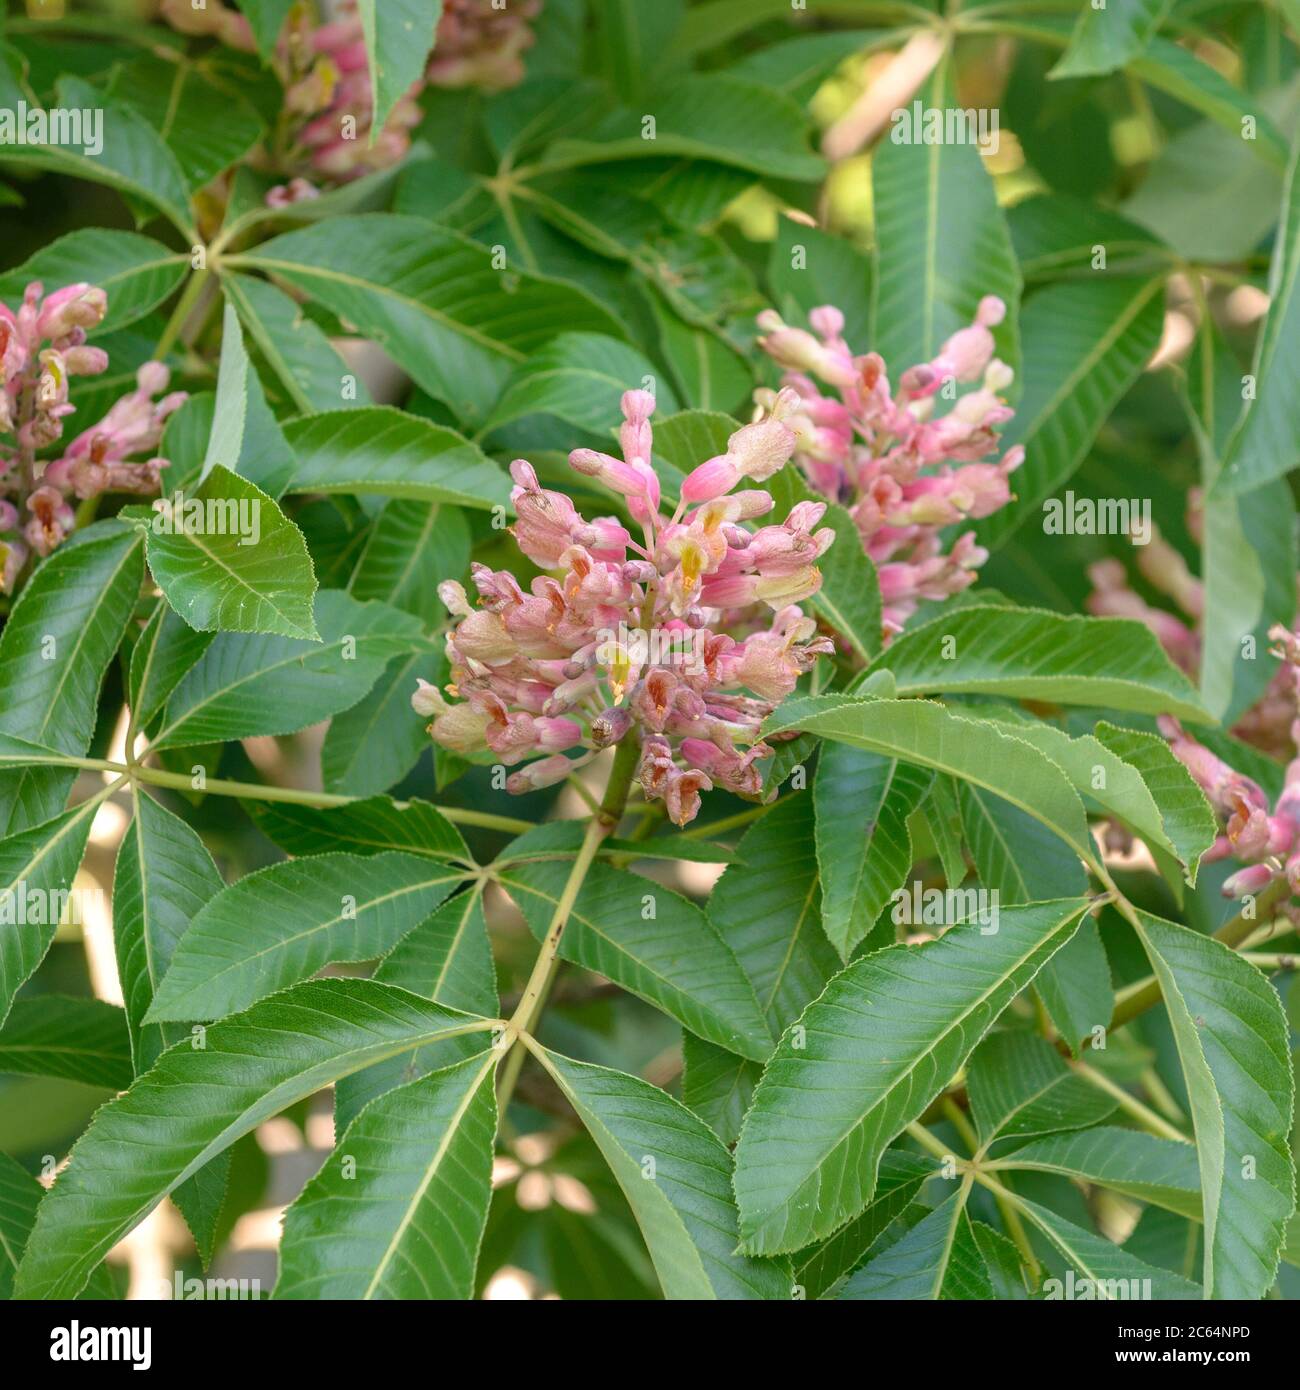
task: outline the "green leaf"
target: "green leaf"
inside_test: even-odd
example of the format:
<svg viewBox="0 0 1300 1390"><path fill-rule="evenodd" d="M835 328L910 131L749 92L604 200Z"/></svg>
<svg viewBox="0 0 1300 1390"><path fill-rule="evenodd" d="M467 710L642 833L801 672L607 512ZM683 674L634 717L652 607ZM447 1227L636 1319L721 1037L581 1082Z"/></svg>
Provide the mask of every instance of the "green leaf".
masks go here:
<svg viewBox="0 0 1300 1390"><path fill-rule="evenodd" d="M36 1218L37 1211L45 1190L39 1181L6 1154L0 1153L0 1300L7 1301L12 1297L14 1274ZM90 1280L82 1297L97 1300L114 1299L119 1296L107 1268L101 1264Z"/></svg>
<svg viewBox="0 0 1300 1390"><path fill-rule="evenodd" d="M777 235L768 256L767 276L777 308L788 321L807 316L813 308L831 303L845 314L844 338L850 345L863 347L872 341L870 325L873 269L870 258L850 242L783 216L778 221ZM808 37L817 40L838 39L844 36L823 34ZM790 44L805 43L807 39L790 40ZM770 47L755 57L774 51Z"/></svg>
<svg viewBox="0 0 1300 1390"><path fill-rule="evenodd" d="M1278 228L1269 277L1270 309L1257 343L1252 372L1255 394L1231 440L1220 478L1223 490L1246 492L1284 474L1300 464L1300 429L1292 389L1300 368L1300 294L1297 290L1300 268L1300 147L1298 137L1290 160L1283 197L1282 220Z"/></svg>
<svg viewBox="0 0 1300 1390"><path fill-rule="evenodd" d="M1101 706L1152 714L1169 713L1188 721L1211 722L1187 677L1172 664L1147 624L1126 619L1065 615L1040 609L1021 609L996 606L967 606L904 633L873 664L873 668L893 671L899 695L955 692L1010 695L1018 699Z"/></svg>
<svg viewBox="0 0 1300 1390"><path fill-rule="evenodd" d="M576 427L598 433L606 432L617 418L619 398L626 390L641 389L646 380L654 382L658 409L669 415L679 408L675 397L652 363L637 350L605 335L563 332L518 367L482 429L484 433L527 415L537 413L553 415Z"/></svg>
<svg viewBox="0 0 1300 1390"><path fill-rule="evenodd" d="M859 959L837 976L779 1043L758 1086L737 1150L736 1186L744 1248L757 1253L797 1249L832 1232L859 1214L872 1198L880 1156L891 1140L930 1105L1005 1007L1074 932L1084 903L1077 899L1003 908L991 934L972 924L951 928L940 938L921 946L892 946Z"/></svg>
<svg viewBox="0 0 1300 1390"><path fill-rule="evenodd" d="M1199 1221L1202 1214L1200 1179L1196 1150L1192 1145L1127 1129L1103 1126L1037 1140L1014 1150L998 1160L999 1167L1055 1173L1098 1185Z"/></svg>
<svg viewBox="0 0 1300 1390"><path fill-rule="evenodd" d="M1059 78L1106 74L1124 66L1142 53L1170 10L1173 0L1111 0L1106 7L1099 9L1084 6L1065 54L1051 71L1051 76Z"/></svg>
<svg viewBox="0 0 1300 1390"><path fill-rule="evenodd" d="M264 134L263 121L231 83L184 57L167 59L148 53L117 68L108 87L108 94L143 117L159 134L172 153L190 192L194 194L244 158Z"/></svg>
<svg viewBox="0 0 1300 1390"><path fill-rule="evenodd" d="M145 729L151 724L180 680L201 657L213 640L213 634L195 632L166 601L159 601L131 653L128 681L128 701L138 729Z"/></svg>
<svg viewBox="0 0 1300 1390"><path fill-rule="evenodd" d="M974 144L897 142L885 138L876 148L872 170L876 226L871 347L883 356L895 376L909 366L931 360L948 335L971 324L981 297L992 294L1006 301L1008 315L994 333L1000 357L1019 372L1021 356L1017 327L1021 282L1006 223L996 199L993 183ZM928 106L942 109L956 105L947 61L941 62L923 93Z"/></svg>
<svg viewBox="0 0 1300 1390"><path fill-rule="evenodd" d="M189 256L172 251L155 240L132 232L98 228L79 228L60 237L34 253L22 265L0 276L0 300L10 304L20 302L27 283L40 279L49 290L84 280L106 291L109 308L102 323L89 334L92 341L123 328L148 314L174 292L187 271Z"/></svg>
<svg viewBox="0 0 1300 1390"><path fill-rule="evenodd" d="M187 1035L186 1029L144 1022L159 985L168 970L181 937L204 906L224 888L223 881L205 845L193 829L140 790L136 794L135 816L119 848L113 892L114 941L136 1074L146 1071L168 1045Z"/></svg>
<svg viewBox="0 0 1300 1390"><path fill-rule="evenodd" d="M469 525L462 510L441 503L397 498L387 502L371 524L347 587L361 601L379 599L429 622L444 611L437 590L440 581L464 574L469 566L471 539Z"/></svg>
<svg viewBox="0 0 1300 1390"><path fill-rule="evenodd" d="M0 713L0 731L72 756L85 756L94 730L100 685L129 621L143 578L143 548L140 537L125 526L109 523L77 534L38 566L11 610L0 638L0 689L5 693ZM51 818L64 806L73 773L36 768L0 772L0 836Z"/></svg>
<svg viewBox="0 0 1300 1390"><path fill-rule="evenodd" d="M470 863L469 851L459 831L433 804L418 799L401 805L382 795L325 810L289 803L250 800L245 807L260 830L290 855L297 857L340 851L363 856L396 851Z"/></svg>
<svg viewBox="0 0 1300 1390"><path fill-rule="evenodd" d="M275 864L248 875L221 891L199 911L175 950L146 1017L151 1022L219 1018L243 1008L270 993L307 978L328 964L364 961L384 955L410 930L429 915L463 877L465 871L409 854L387 852L376 855L328 854Z"/></svg>
<svg viewBox="0 0 1300 1390"><path fill-rule="evenodd" d="M560 956L602 974L678 1019L688 1030L753 1060L763 1060L771 1049L771 1037L752 987L730 951L695 904L650 880L597 863L589 870L560 942ZM570 871L569 863L554 862L514 863L501 874L501 882L514 897L536 938L543 938Z"/></svg>
<svg viewBox="0 0 1300 1390"><path fill-rule="evenodd" d="M1092 1297L1106 1300L1148 1298L1164 1300L1199 1300L1202 1296L1201 1287L1177 1275L1141 1261L1110 1241L1075 1225L1057 1213L1032 1202L1017 1197L1012 1199L1013 1205L1033 1222L1063 1259L1076 1280L1072 1294L1066 1292L1062 1280L1047 1280L1045 1286L1047 1299L1085 1297L1078 1280L1092 1280Z"/></svg>
<svg viewBox="0 0 1300 1390"><path fill-rule="evenodd" d="M761 1066L702 1039L687 1031L682 1032L683 1069L681 1091L683 1102L729 1147L734 1145L739 1136L752 1094L761 1074Z"/></svg>
<svg viewBox="0 0 1300 1390"><path fill-rule="evenodd" d="M481 887L476 885L446 901L425 921L408 933L378 965L372 978L379 983L398 987L440 1004L470 1013L493 1016L500 1008ZM432 1043L406 1056L387 1059L341 1080L335 1087L335 1128L345 1128L373 1099L400 1085L479 1051L479 1044L472 1035Z"/></svg>
<svg viewBox="0 0 1300 1390"><path fill-rule="evenodd" d="M624 109L597 123L587 139L561 139L548 148L546 166L557 168L619 160L679 155L728 165L778 179L812 182L822 178L826 164L808 147L809 120L797 103L757 83L715 72L683 75L655 95L653 136L646 135L641 110Z"/></svg>
<svg viewBox="0 0 1300 1390"><path fill-rule="evenodd" d="M223 275L223 291L296 411L304 413L370 405L370 395L364 383L353 373L321 329L293 299L268 281L230 272Z"/></svg>
<svg viewBox="0 0 1300 1390"><path fill-rule="evenodd" d="M1027 459L1014 475L1015 502L977 524L977 534L982 544L998 544L1029 518L1042 514L1042 503L1068 479L1083 460L1114 405L1133 382L1156 349L1163 326L1163 278L1096 277L1051 284L1029 297L1020 316L1023 362L1023 390L1015 419L1006 427L1000 442L1004 448L1023 443Z"/></svg>
<svg viewBox="0 0 1300 1390"><path fill-rule="evenodd" d="M351 1072L445 1036L487 1029L488 1024L371 981L332 979L304 983L205 1030L202 1048L183 1043L169 1050L127 1093L100 1110L73 1150L70 1164L43 1202L14 1283L18 1298L68 1298L82 1288L100 1258L184 1180L258 1124Z"/></svg>
<svg viewBox="0 0 1300 1390"><path fill-rule="evenodd" d="M764 724L764 737L795 729L890 757L896 757L983 786L1036 818L1073 847L1084 859L1092 860L1095 852L1089 838L1081 800L1060 769L1048 758L1022 739L1000 732L990 724L962 718L940 705L918 700L873 700L834 695L791 698Z"/></svg>
<svg viewBox="0 0 1300 1390"><path fill-rule="evenodd" d="M686 1107L639 1078L571 1060L539 1047L537 1055L600 1148L634 1211L667 1299L782 1299L790 1296L791 1278L784 1262L750 1258L737 1252L737 1223L732 1193L730 1156L715 1136Z"/></svg>
<svg viewBox="0 0 1300 1390"><path fill-rule="evenodd" d="M1294 1171L1288 1144L1295 1095L1287 1025L1278 995L1267 979L1224 944L1146 913L1141 913L1139 934L1164 998L1188 1093L1200 1167L1205 1227L1204 1282L1207 1298L1262 1298L1273 1283L1287 1222L1295 1208Z"/></svg>
<svg viewBox="0 0 1300 1390"><path fill-rule="evenodd" d="M982 1148L986 1148L997 1139L1021 1138L1061 1130L1083 1129L1101 1122L1115 1110L1115 1101L1069 1068L1054 1047L1031 1032L1009 1031L992 1033L970 1056L967 1081L971 1112Z"/></svg>
<svg viewBox="0 0 1300 1390"><path fill-rule="evenodd" d="M993 1299L995 1295L965 1207L967 1191L961 1187L888 1248L849 1278L838 1296L841 1301L890 1300Z"/></svg>
<svg viewBox="0 0 1300 1390"><path fill-rule="evenodd" d="M845 962L873 926L891 896L903 882L913 862L912 844L906 821L928 792L933 776L898 760L844 745L827 744L820 754L812 792L816 811L816 848L822 888L822 923L827 936Z"/></svg>
<svg viewBox="0 0 1300 1390"><path fill-rule="evenodd" d="M1061 193L1055 193L1028 198L1008 210L1008 221L1016 253L1026 281L1063 278L1072 270L1091 266L1098 245L1104 249L1109 267L1116 268L1129 260L1159 257L1163 250L1157 236L1116 213L1080 198Z"/></svg>
<svg viewBox="0 0 1300 1390"><path fill-rule="evenodd" d="M373 96L373 114L370 139L372 145L395 106L423 76L442 12L442 0L362 0L358 0L357 10L362 24Z"/></svg>
<svg viewBox="0 0 1300 1390"><path fill-rule="evenodd" d="M321 753L323 783L330 792L364 797L387 791L410 773L430 744L425 722L412 716L410 698L419 677L439 686L447 681L446 655L429 641L414 645L412 654L391 664L364 699L332 720Z"/></svg>
<svg viewBox="0 0 1300 1390"><path fill-rule="evenodd" d="M933 1160L899 1150L887 1150L882 1156L875 1192L872 1200L860 1216L822 1243L795 1258L795 1280L804 1289L806 1298L830 1298L836 1294L847 1276L865 1262L874 1245L912 1205L925 1182L936 1174Z"/></svg>
<svg viewBox="0 0 1300 1390"><path fill-rule="evenodd" d="M473 1295L476 1262L490 1199L496 1104L493 1082L499 1052L489 1051L390 1091L367 1106L343 1134L334 1152L286 1211L276 1299L469 1299Z"/></svg>
<svg viewBox="0 0 1300 1390"><path fill-rule="evenodd" d="M274 273L330 309L387 350L423 388L465 419L484 419L512 370L554 335L557 323L569 330L625 336L611 314L573 285L512 269L503 274L490 249L420 218L390 214L340 216L278 237L225 262ZM354 248L365 245L366 255L359 261Z"/></svg>
<svg viewBox="0 0 1300 1390"><path fill-rule="evenodd" d="M196 495L169 499L169 510L154 509L150 519L142 521L149 567L165 598L190 627L200 631L271 633L307 639L319 639L312 611L317 582L303 535L264 491L220 465L213 468Z"/></svg>
<svg viewBox="0 0 1300 1390"><path fill-rule="evenodd" d="M730 73L775 89L804 105L822 84L848 58L905 43L905 30L858 29L808 33L774 42L745 54L727 68ZM818 238L850 251L848 242L808 229ZM830 297L816 302L842 304L838 299Z"/></svg>
<svg viewBox="0 0 1300 1390"><path fill-rule="evenodd" d="M292 8L296 0L236 0L237 5L249 22L258 51L264 63L270 63L275 55L276 43Z"/></svg>
<svg viewBox="0 0 1300 1390"><path fill-rule="evenodd" d="M98 803L92 799L50 820L0 840L0 1025L6 1020L19 987L35 972L53 940L85 848Z"/></svg>
<svg viewBox="0 0 1300 1390"><path fill-rule="evenodd" d="M510 483L500 468L485 457L476 446L452 430L390 407L369 407L309 416L290 422L285 431L299 461L287 490L293 493L347 493L440 502L481 509L509 504Z"/></svg>
<svg viewBox="0 0 1300 1390"><path fill-rule="evenodd" d="M168 700L154 748L176 747L299 730L352 706L369 691L389 661L420 641L418 620L379 603L360 604L342 591L322 590L316 596L315 617L321 640L314 642L274 635L220 633L196 665L186 674Z"/></svg>
<svg viewBox="0 0 1300 1390"><path fill-rule="evenodd" d="M96 999L52 995L16 1000L0 1032L0 1073L58 1077L116 1091L130 1086L133 1072L124 1010Z"/></svg>
<svg viewBox="0 0 1300 1390"><path fill-rule="evenodd" d="M633 0L609 0L595 11L598 68L617 96L634 103L643 98L657 69L664 64L672 41L686 9L684 0L663 0L650 7Z"/></svg>
<svg viewBox="0 0 1300 1390"><path fill-rule="evenodd" d="M68 75L59 81L52 110L68 113L102 112L98 119L92 117L90 128L81 130L82 141L46 145L6 144L4 153L5 161L54 171L112 187L129 199L141 199L161 211L190 242L196 239L187 205L188 189L181 168L165 142L142 116L125 104L111 100L82 79Z"/></svg>

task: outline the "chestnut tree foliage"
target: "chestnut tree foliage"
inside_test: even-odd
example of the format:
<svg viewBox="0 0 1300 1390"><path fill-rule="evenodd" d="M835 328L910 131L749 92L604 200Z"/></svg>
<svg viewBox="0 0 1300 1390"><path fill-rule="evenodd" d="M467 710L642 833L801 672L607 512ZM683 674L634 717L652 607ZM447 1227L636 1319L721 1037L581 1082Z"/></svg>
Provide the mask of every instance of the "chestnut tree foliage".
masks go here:
<svg viewBox="0 0 1300 1390"><path fill-rule="evenodd" d="M1300 887L1300 663L1293 470L1300 464L1300 69L1294 1L822 0L378 0L163 3L153 22L88 3L52 19L12 6L0 37L0 1147L0 1295L21 1299L122 1296L121 1241L168 1200L194 1237L188 1270L221 1269L234 1220L264 1202L263 1123L332 1105L335 1146L286 1208L275 1298L474 1298L504 1265L563 1298L884 1300L1091 1297L1248 1300L1299 1292L1293 1061ZM99 854L112 912L88 908Z"/></svg>

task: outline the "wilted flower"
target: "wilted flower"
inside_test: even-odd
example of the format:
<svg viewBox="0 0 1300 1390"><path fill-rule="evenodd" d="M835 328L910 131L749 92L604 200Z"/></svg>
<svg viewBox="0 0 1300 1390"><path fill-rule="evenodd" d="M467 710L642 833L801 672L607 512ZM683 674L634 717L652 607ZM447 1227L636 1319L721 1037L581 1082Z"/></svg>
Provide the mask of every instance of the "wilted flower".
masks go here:
<svg viewBox="0 0 1300 1390"><path fill-rule="evenodd" d="M795 458L816 490L848 508L880 575L886 636L898 631L922 599L939 600L966 589L988 555L967 531L946 549L940 528L990 515L1012 499L1008 479L1025 457L1020 446L1007 451L997 463L981 462L998 446L997 428L1013 416L1001 395L1014 379L1010 368L994 357L993 329L1005 315L1004 302L990 295L981 301L973 324L951 335L931 362L910 367L892 390L883 360L875 352L856 357L843 337L844 315L831 305L815 309L808 315L813 332L786 325L774 310L759 315L760 345L786 371L780 396L764 389L755 394L759 407L776 411L798 438ZM975 383L978 388L958 395L956 385ZM936 413L937 401L953 401L946 413ZM834 389L835 395L824 395L813 378Z"/></svg>
<svg viewBox="0 0 1300 1390"><path fill-rule="evenodd" d="M0 435L12 435L12 445L0 440L0 592L11 593L31 553L46 557L76 525L70 497L85 499L107 492L151 492L157 489L163 458L132 464L131 456L153 451L160 440L164 421L186 398L183 391L152 400L167 387L169 372L162 363L147 363L137 374L137 389L121 398L98 424L78 435L57 459L41 463L36 454L61 439L65 419L74 413L71 378L102 373L109 364L105 350L86 344L86 333L101 323L108 307L105 291L86 283L73 284L44 296L42 284L32 281L17 312L0 303Z"/></svg>
<svg viewBox="0 0 1300 1390"><path fill-rule="evenodd" d="M780 420L788 402L731 436L727 454L705 462L689 476L710 478L698 506L686 495L670 517L660 511L660 482L651 464L653 396L631 390L622 397L621 458L584 448L570 455L571 466L624 500L642 535L639 541L614 516L586 520L564 494L542 487L531 463L513 462L514 537L524 554L548 574L533 579L526 591L510 572L472 565L477 607L455 581L440 585L440 595L456 620L446 642L452 677L445 693L421 681L411 701L439 744L462 755L488 751L516 770L506 788L518 794L558 782L601 750L630 738L640 740L638 777L648 797L663 799L673 820L682 825L696 816L700 793L717 785L750 797L762 792L757 762L773 752L759 737L762 722L831 644L795 604L821 586L816 561L834 538L829 529L817 529L825 504L801 503L780 524L750 532L741 523L772 511L773 497L755 488L728 494L738 478L766 478L791 457L796 437Z"/></svg>

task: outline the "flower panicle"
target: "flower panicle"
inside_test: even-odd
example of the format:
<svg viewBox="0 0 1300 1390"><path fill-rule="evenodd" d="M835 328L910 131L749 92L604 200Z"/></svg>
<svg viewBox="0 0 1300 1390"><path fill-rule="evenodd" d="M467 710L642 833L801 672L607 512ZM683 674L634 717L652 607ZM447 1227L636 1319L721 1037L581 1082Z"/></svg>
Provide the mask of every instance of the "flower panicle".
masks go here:
<svg viewBox="0 0 1300 1390"><path fill-rule="evenodd" d="M702 793L718 786L748 797L762 796L761 761L774 751L760 736L763 721L833 644L798 606L822 584L817 563L835 537L820 525L825 503L799 502L782 521L750 530L744 523L768 516L775 506L770 492L737 484L767 479L792 457L798 440L783 418L793 404L792 392L730 437L726 452L692 470L675 511L666 515L652 458L654 397L644 391L628 391L621 400L620 456L582 448L569 455L572 468L622 501L637 534L614 515L587 518L563 492L544 487L533 464L519 458L511 464L514 539L525 556L543 572L525 586L510 572L472 564L473 600L460 583L446 580L438 592L453 618L446 645L450 679L443 691L421 681L411 701L439 745L465 756L488 752L512 769L506 789L519 794L561 781L596 753L630 738L639 740L638 778L648 797L662 799L672 820L683 825L697 814Z"/></svg>
<svg viewBox="0 0 1300 1390"><path fill-rule="evenodd" d="M77 435L56 458L39 461L37 455L62 439L66 420L76 412L71 398L73 378L103 374L110 362L106 351L87 342L87 335L103 321L109 304L105 290L81 281L45 294L41 282L32 281L16 311L0 302L0 592L12 593L31 554L48 556L76 525L71 499L86 500L108 492L155 493L167 460L154 456L138 462L139 455L152 455L160 441L166 418L186 400L186 392L166 393L170 374L164 363L148 362L137 371L136 388L120 398L97 424Z"/></svg>
<svg viewBox="0 0 1300 1390"><path fill-rule="evenodd" d="M764 389L754 393L759 409L780 412L783 423L797 435L796 462L817 492L847 507L880 574L886 639L900 630L922 600L938 601L969 587L988 554L968 531L948 545L940 532L946 527L991 515L1012 500L1009 478L1024 460L1023 447L1009 448L996 463L987 459L999 446L998 428L1013 417L1003 395L1014 379L1012 369L996 357L993 331L1006 315L1005 303L993 295L981 300L972 323L949 336L931 361L907 368L892 387L886 363L876 352L856 356L844 337L845 315L832 305L813 309L808 317L812 331L790 326L772 309L759 315L759 345L785 372L780 394Z"/></svg>

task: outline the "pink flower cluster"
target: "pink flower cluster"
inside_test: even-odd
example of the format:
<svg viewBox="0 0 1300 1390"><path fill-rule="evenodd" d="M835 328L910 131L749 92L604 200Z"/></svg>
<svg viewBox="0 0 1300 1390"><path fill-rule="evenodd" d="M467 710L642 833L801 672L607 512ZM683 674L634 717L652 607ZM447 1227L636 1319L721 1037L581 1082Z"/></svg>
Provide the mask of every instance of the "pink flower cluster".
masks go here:
<svg viewBox="0 0 1300 1390"><path fill-rule="evenodd" d="M1024 459L1023 447L1010 448L997 463L982 461L999 446L996 428L1014 415L1001 395L1013 380L1012 369L995 357L992 330L1005 316L1004 302L990 295L981 301L973 324L951 335L931 362L909 367L892 390L884 361L876 352L856 357L843 337L844 315L831 305L814 309L809 317L814 332L788 326L772 309L759 315L760 345L786 372L782 385L796 392L799 404L786 419L798 436L796 459L815 489L850 510L880 577L886 638L900 630L922 600L940 600L969 587L987 554L967 531L945 548L944 527L993 514L1011 499L1008 477ZM771 391L756 392L759 405L770 404ZM943 399L954 402L944 413L936 409ZM976 384L976 389L959 393L956 386ZM818 382L833 390L825 395Z"/></svg>
<svg viewBox="0 0 1300 1390"><path fill-rule="evenodd" d="M343 0L332 22L316 24L310 6L295 6L277 45L275 65L285 87L285 111L288 127L275 163L280 170L301 172L267 196L270 206L282 206L319 195L312 178L343 182L398 163L411 146L410 132L422 119L417 97L426 85L453 88L475 86L494 91L511 87L523 78L522 55L534 40L528 21L539 12L541 0L513 0L501 9L488 0L444 0L433 53L423 77L399 100L372 143L373 94L362 23L353 0ZM214 37L228 46L252 53L256 47L247 19L215 0L196 11L189 0L163 0L163 16L180 32Z"/></svg>
<svg viewBox="0 0 1300 1390"><path fill-rule="evenodd" d="M45 557L72 531L76 519L69 498L88 499L109 491L141 493L156 491L165 458L129 463L132 456L151 452L160 440L164 421L185 399L185 393L172 393L156 403L152 398L166 390L170 373L162 363L148 363L137 373L137 389L119 399L97 425L79 434L56 459L42 464L36 454L61 439L64 420L76 410L70 399L71 378L102 373L108 366L107 352L86 342L87 332L101 323L108 307L106 292L83 281L44 295L41 282L31 282L16 313L0 302L0 592L11 593L31 552Z"/></svg>
<svg viewBox="0 0 1300 1390"><path fill-rule="evenodd" d="M586 520L564 494L541 487L532 465L521 459L511 464L518 548L544 573L524 589L511 573L476 564L471 571L479 606L472 606L460 584L446 581L439 592L456 620L447 638L453 702L423 680L411 701L440 745L463 755L488 750L508 766L534 759L507 779L507 789L518 794L558 782L603 749L632 737L640 742L638 776L648 798L662 798L673 821L683 825L697 815L700 793L717 786L751 798L762 793L759 761L773 752L759 737L761 723L832 644L798 608L822 583L816 562L835 538L830 528L817 529L825 504L798 503L783 522L749 529L745 524L771 512L774 498L758 487L732 491L740 481L764 482L793 456L797 438L785 420L796 400L784 391L760 418L731 435L726 453L702 463L684 481L681 502L670 517L660 512L660 482L651 465L653 395L637 389L622 396L621 458L584 448L569 455L573 468L623 498L639 539L613 516Z"/></svg>
<svg viewBox="0 0 1300 1390"><path fill-rule="evenodd" d="M1138 572L1151 588L1172 602L1178 613L1148 602L1131 587L1124 564L1112 556L1093 563L1087 571L1093 587L1085 603L1089 612L1098 616L1124 616L1145 622L1152 630L1173 662L1196 679L1201 661L1204 595L1202 582L1191 573L1181 555L1153 526L1150 543L1133 549ZM1292 737L1295 703L1290 674L1284 665L1275 675L1262 696L1232 728L1234 736L1277 758L1289 757L1296 748ZM1198 544L1203 542L1203 498L1199 489L1191 490L1186 518L1189 531Z"/></svg>
<svg viewBox="0 0 1300 1390"><path fill-rule="evenodd" d="M1194 776L1226 827L1204 859L1208 861L1232 857L1248 866L1228 878L1223 885L1224 896L1238 897L1259 892L1283 873L1293 894L1300 895L1300 755L1289 762L1282 790L1271 810L1267 796L1255 781L1229 766L1184 731L1175 719L1163 715L1158 722L1162 733L1170 740L1172 750ZM1292 740L1300 748L1300 634L1276 624L1268 635L1277 644L1271 651L1282 660L1281 676L1291 691Z"/></svg>

